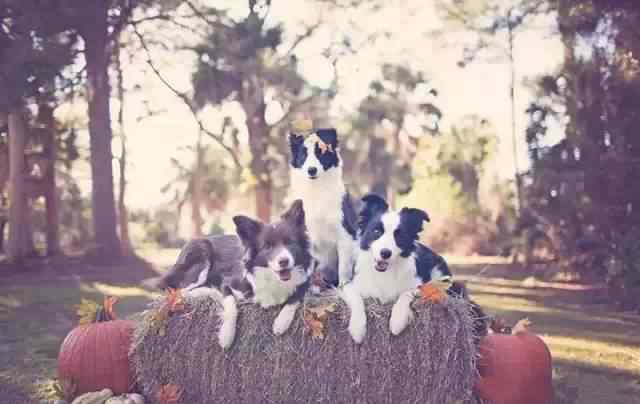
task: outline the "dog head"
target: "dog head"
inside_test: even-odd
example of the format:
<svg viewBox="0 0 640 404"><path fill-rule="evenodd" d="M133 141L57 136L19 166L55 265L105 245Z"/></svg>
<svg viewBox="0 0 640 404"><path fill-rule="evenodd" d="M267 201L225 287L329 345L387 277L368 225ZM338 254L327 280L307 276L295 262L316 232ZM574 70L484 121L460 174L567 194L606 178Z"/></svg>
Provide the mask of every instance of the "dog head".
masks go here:
<svg viewBox="0 0 640 404"><path fill-rule="evenodd" d="M336 129L319 129L307 137L292 133L289 136L289 142L291 153L291 160L290 162L292 170L297 175L310 181L316 181L327 176L328 173L336 172L341 163L338 151L338 141Z"/></svg>
<svg viewBox="0 0 640 404"><path fill-rule="evenodd" d="M360 249L371 254L375 264L375 269L380 272L385 272L396 260L410 257L415 250L415 243L418 239L420 233L423 229L423 222L430 220L426 212L422 210L413 208L403 208L399 211L390 210L386 200L374 194L368 194L362 199L363 205L359 215Z"/></svg>
<svg viewBox="0 0 640 404"><path fill-rule="evenodd" d="M233 220L235 224L237 234L242 241L247 250L248 260L246 266L250 272L257 267L269 268L278 276L281 281L285 282L291 279L292 271L302 270L306 272L311 263L310 247L305 220L305 215L302 200L296 200L282 216L279 221L272 224L266 224L246 216L235 216Z"/></svg>

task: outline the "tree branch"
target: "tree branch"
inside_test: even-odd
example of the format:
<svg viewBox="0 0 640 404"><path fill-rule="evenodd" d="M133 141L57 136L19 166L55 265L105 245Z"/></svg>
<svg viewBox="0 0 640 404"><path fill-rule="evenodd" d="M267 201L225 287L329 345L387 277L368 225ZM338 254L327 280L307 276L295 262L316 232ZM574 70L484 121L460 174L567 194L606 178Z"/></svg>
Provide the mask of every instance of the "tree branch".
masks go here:
<svg viewBox="0 0 640 404"><path fill-rule="evenodd" d="M236 151L224 143L223 136L214 133L207 129L197 113L197 109L193 104L188 95L175 88L162 74L153 62L151 56L151 54L144 38L137 28L136 24L132 24L133 30L146 54L147 58L146 62L161 82L172 92L179 98L180 98L190 111L200 131L206 134L220 145L223 149L229 153L237 169L242 169L242 165Z"/></svg>
<svg viewBox="0 0 640 404"><path fill-rule="evenodd" d="M308 27L307 28L304 33L296 38L293 43L290 47L285 54L285 56L290 56L295 50L302 42L310 37L315 31L318 28L322 25L322 21L320 20L314 24Z"/></svg>

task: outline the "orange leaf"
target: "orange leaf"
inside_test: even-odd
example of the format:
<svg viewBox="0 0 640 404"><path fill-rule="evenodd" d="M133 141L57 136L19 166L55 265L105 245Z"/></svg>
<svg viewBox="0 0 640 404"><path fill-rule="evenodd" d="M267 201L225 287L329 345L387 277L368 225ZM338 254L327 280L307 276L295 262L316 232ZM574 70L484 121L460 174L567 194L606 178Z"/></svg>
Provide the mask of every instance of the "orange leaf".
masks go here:
<svg viewBox="0 0 640 404"><path fill-rule="evenodd" d="M181 389L177 385L173 384L166 384L161 386L157 394L157 398L160 404L178 404L182 393Z"/></svg>
<svg viewBox="0 0 640 404"><path fill-rule="evenodd" d="M324 339L324 326L323 322L316 318L314 314L306 310L303 317L305 328L308 333L312 336L312 338Z"/></svg>
<svg viewBox="0 0 640 404"><path fill-rule="evenodd" d="M425 283L419 287L420 295L422 300L426 302L439 303L444 301L447 296L445 291L431 283Z"/></svg>
<svg viewBox="0 0 640 404"><path fill-rule="evenodd" d="M336 307L335 303L330 303L332 304L328 304L311 308L305 310L315 316L318 320L322 320L326 317L328 313L330 313L334 312Z"/></svg>
<svg viewBox="0 0 640 404"><path fill-rule="evenodd" d="M184 304L184 298L181 289L175 289L169 288L167 293L166 300L167 306L169 313L174 313L183 311L185 307Z"/></svg>
<svg viewBox="0 0 640 404"><path fill-rule="evenodd" d="M317 143L319 148L320 148L321 154L325 154L327 151L332 152L333 152L332 145L330 144L328 144L319 139Z"/></svg>
<svg viewBox="0 0 640 404"><path fill-rule="evenodd" d="M529 332L529 328L531 325L531 321L527 318L523 318L516 323L512 330L512 335L517 335Z"/></svg>

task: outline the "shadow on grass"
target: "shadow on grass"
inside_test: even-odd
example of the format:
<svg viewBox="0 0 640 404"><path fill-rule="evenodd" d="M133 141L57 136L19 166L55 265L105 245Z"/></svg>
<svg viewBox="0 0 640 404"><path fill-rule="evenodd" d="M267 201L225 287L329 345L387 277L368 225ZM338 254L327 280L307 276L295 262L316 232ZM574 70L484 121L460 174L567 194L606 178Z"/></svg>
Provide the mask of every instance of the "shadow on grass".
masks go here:
<svg viewBox="0 0 640 404"><path fill-rule="evenodd" d="M115 309L119 317L126 318L143 311L153 294L144 289L123 284L110 284L99 282L79 282L71 287L63 286L18 286L0 289L0 329L4 330L0 336L0 378L4 379L7 385L12 383L33 392L35 386L40 380L55 377L57 356L60 344L69 331L77 325L76 305L83 299L101 301L106 294L120 297Z"/></svg>

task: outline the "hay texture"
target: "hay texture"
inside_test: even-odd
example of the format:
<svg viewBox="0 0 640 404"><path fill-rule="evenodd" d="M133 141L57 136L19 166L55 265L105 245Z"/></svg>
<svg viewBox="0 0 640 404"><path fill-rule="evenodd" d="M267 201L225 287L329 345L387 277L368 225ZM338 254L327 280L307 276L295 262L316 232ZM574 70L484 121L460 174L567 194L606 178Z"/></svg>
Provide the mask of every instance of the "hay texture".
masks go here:
<svg viewBox="0 0 640 404"><path fill-rule="evenodd" d="M477 350L473 334L473 320L468 301L450 297L442 302L415 302L416 316L413 323L399 336L392 336L388 327L391 307L368 302L368 320L367 335L360 347L354 343L347 330L349 310L338 297L309 297L304 306L300 308L290 329L285 335L277 337L270 331L277 312L246 304L241 306L236 339L230 350L224 353L217 343L220 303L208 298L187 299L183 312L174 314L168 319L165 330L159 333L149 320L162 303L156 301L136 330L131 351L131 358L137 372L139 387L150 403L160 403L159 394L168 389L179 396L178 402L192 404L219 403L359 403L366 404L383 403L460 404L473 402L472 389L477 379L476 362ZM304 315L310 308L332 306L335 311L325 312L321 332Z"/></svg>

